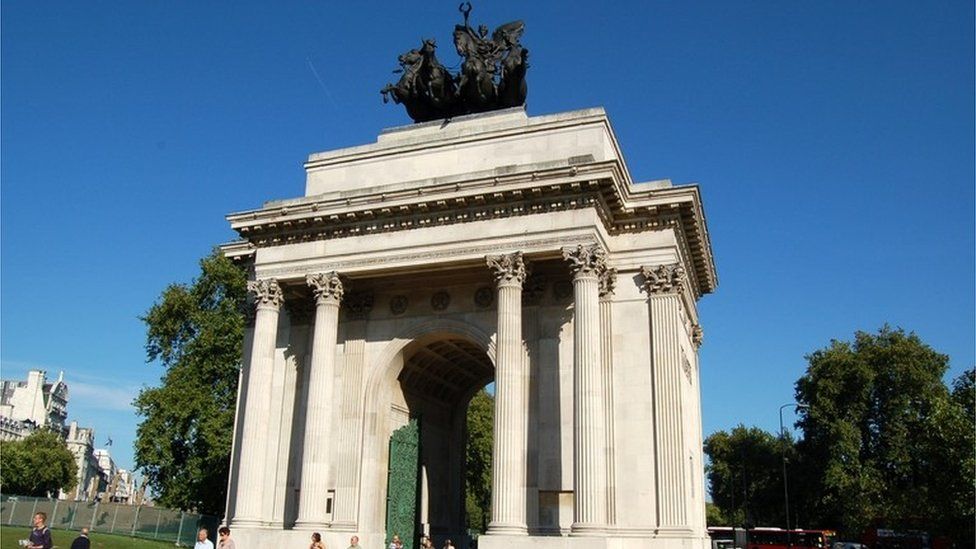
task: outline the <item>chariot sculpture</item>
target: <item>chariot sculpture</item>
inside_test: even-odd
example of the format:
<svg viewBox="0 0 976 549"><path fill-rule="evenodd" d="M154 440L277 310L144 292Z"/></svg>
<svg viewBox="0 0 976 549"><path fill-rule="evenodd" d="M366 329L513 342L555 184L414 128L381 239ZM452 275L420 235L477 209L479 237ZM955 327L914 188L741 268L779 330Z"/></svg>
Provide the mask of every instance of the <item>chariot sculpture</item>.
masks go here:
<svg viewBox="0 0 976 549"><path fill-rule="evenodd" d="M464 25L455 25L453 36L456 51L462 58L459 74L455 75L439 62L435 54L436 44L433 39L423 39L419 49L412 49L397 57L401 68L393 72L403 72L397 84L389 84L381 90L384 102L393 101L404 106L409 116L416 122L449 118L454 116L520 106L524 104L527 93L526 76L528 52L519 42L524 30L524 23L519 20L501 25L488 37L488 26L480 25L476 31L469 24L469 17L472 7L468 1L458 7L464 17Z"/></svg>

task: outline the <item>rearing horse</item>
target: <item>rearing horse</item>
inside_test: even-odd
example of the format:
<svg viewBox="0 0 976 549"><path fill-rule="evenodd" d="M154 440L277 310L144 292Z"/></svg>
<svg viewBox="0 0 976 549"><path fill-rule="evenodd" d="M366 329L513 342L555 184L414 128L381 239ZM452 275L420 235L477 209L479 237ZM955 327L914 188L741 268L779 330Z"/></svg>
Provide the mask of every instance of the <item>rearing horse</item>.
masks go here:
<svg viewBox="0 0 976 549"><path fill-rule="evenodd" d="M423 58L418 81L432 108L441 117L449 117L455 101L455 86L453 78L447 70L437 59L435 54L436 42L432 39L424 39L420 53Z"/></svg>
<svg viewBox="0 0 976 549"><path fill-rule="evenodd" d="M396 85L389 84L381 90L384 103L388 102L391 96L395 103L404 105L410 117L415 120L424 119L430 119L431 110L422 94L421 86L419 84L419 77L424 59L419 50L413 49L397 57L403 73Z"/></svg>

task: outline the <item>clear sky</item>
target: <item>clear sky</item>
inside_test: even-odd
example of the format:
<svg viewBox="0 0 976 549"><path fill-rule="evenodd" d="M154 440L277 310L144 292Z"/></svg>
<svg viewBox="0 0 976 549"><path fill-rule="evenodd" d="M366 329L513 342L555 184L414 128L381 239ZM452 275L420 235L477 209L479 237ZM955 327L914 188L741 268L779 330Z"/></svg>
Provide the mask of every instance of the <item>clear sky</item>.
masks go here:
<svg viewBox="0 0 976 549"><path fill-rule="evenodd" d="M720 281L717 291L699 302L706 340L701 352L705 434L741 423L777 430L777 407L793 399L793 384L805 369L804 355L858 329L873 331L886 323L910 329L951 359L951 377L974 364L974 10L971 0L938 2L863 1L723 2L476 2L471 20L491 27L519 17L527 23L523 43L530 51L528 113L535 115L595 106L606 107L634 179L700 183ZM118 463L131 467L136 418L129 404L141 386L157 383L162 369L144 361L145 329L139 319L169 282L192 279L200 256L235 236L222 216L272 199L298 197L304 190L302 163L309 153L371 142L382 128L410 122L400 106L382 104L378 89L395 78L396 55L434 36L445 65L458 64L450 39L459 2L102 2L6 0L0 8L0 278L0 356L3 378L20 377L31 366L64 371L71 390L70 417L95 428L100 444L111 435Z"/></svg>

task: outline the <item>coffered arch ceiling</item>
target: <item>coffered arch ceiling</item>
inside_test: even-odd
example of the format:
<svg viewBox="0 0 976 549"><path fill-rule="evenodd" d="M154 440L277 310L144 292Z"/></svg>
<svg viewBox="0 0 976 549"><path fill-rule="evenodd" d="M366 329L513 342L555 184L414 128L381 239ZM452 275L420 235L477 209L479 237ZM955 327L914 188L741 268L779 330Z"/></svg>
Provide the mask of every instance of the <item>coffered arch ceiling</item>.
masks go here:
<svg viewBox="0 0 976 549"><path fill-rule="evenodd" d="M451 405L457 404L493 379L494 375L494 366L484 350L466 339L454 336L445 336L418 346L405 353L404 366L398 378L401 385L407 391Z"/></svg>

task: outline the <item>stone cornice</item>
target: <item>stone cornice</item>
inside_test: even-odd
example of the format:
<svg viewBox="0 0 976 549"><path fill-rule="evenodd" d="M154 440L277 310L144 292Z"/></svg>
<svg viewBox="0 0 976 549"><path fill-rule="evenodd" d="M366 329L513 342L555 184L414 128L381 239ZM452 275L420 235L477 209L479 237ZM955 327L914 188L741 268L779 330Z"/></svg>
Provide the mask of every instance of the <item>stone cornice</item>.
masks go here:
<svg viewBox="0 0 976 549"><path fill-rule="evenodd" d="M476 178L383 192L367 192L345 197L327 195L271 204L262 209L232 214L226 218L247 243L234 243L224 248L240 257L246 256L248 249L318 240L324 240L500 218L594 207L610 234L674 229L683 255L690 261L689 283L696 296L714 291L717 280L698 187L694 185L673 187L658 185L647 188L625 184L626 170L619 161L593 162L571 165L567 165Z"/></svg>

